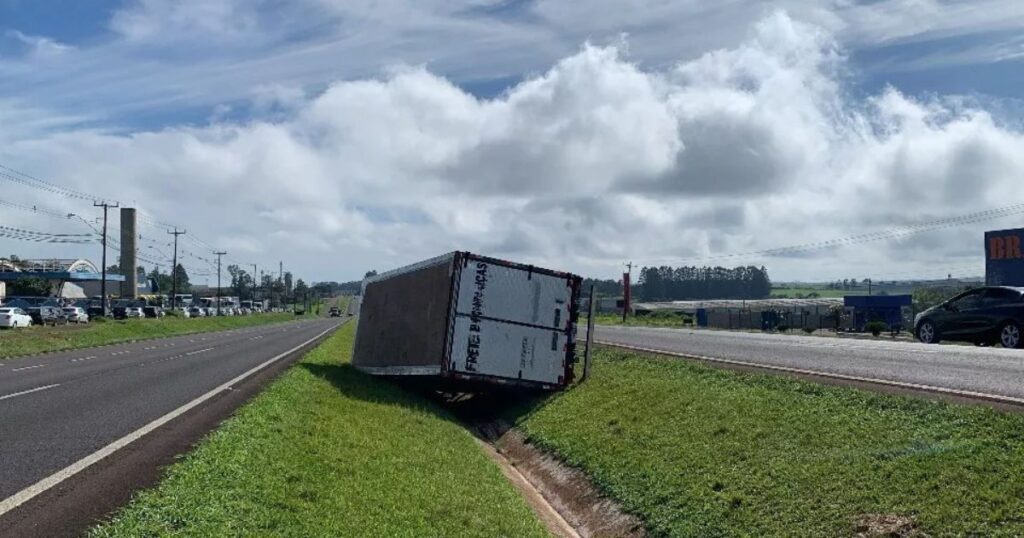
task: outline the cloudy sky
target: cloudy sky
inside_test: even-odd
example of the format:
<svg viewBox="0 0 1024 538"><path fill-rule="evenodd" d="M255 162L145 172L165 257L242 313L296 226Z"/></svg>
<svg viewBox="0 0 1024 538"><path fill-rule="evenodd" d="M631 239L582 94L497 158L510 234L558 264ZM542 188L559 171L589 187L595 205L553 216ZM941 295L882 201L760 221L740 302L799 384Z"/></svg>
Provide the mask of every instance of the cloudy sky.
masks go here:
<svg viewBox="0 0 1024 538"><path fill-rule="evenodd" d="M306 280L347 280L459 248L610 278L629 260L639 264L764 263L775 280L882 279L982 274L982 230L1024 226L1024 4L1018 0L741 1L647 0L0 0L0 164L75 191L139 207L147 216L142 228L144 255L153 262L170 253L163 223L187 228L186 265L201 273L213 247L228 250L230 261L270 268L279 262ZM45 233L91 233L86 224L62 214L98 215L89 200L28 187L0 168L0 226ZM99 258L97 245L54 245L0 236L0 255Z"/></svg>

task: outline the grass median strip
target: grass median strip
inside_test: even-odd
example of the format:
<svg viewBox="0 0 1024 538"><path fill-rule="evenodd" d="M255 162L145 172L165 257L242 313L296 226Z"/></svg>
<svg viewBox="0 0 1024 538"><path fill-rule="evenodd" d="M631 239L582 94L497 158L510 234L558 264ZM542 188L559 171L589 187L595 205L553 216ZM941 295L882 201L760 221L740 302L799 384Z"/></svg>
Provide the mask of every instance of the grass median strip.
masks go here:
<svg viewBox="0 0 1024 538"><path fill-rule="evenodd" d="M1024 527L1024 416L979 407L954 405L822 385L775 376L731 372L685 361L598 347L591 380L545 403L518 421L530 440L587 472L604 491L642 519L655 536L840 536L887 524L932 535L1022 536Z"/></svg>
<svg viewBox="0 0 1024 538"><path fill-rule="evenodd" d="M246 316L187 318L168 317L159 319L142 319L97 321L79 326L35 327L0 331L0 358L4 358L114 344L123 342L241 328L297 319L291 313L273 313Z"/></svg>
<svg viewBox="0 0 1024 538"><path fill-rule="evenodd" d="M348 323L207 438L197 449L171 468L160 486L142 493L109 522L91 530L92 537L149 536L541 536L547 535L524 501L466 431L435 405L357 371L347 364L355 325Z"/></svg>

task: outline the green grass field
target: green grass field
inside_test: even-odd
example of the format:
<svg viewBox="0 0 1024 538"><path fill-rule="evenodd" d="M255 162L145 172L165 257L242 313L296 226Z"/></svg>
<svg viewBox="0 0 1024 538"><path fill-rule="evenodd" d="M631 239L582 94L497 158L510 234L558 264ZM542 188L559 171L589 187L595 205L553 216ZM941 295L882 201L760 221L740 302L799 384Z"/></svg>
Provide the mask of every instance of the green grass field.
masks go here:
<svg viewBox="0 0 1024 538"><path fill-rule="evenodd" d="M841 298L847 295L867 295L867 290L849 290L818 288L772 288L771 293L771 297L806 298L812 294L816 294L820 298Z"/></svg>
<svg viewBox="0 0 1024 538"><path fill-rule="evenodd" d="M636 326L659 327L682 327L683 323L684 317L670 312L653 312L643 316L628 315L624 324L621 314L601 313L596 314L595 319L595 323L599 325L615 325ZM580 318L579 326L581 330L585 330L588 317L584 316Z"/></svg>
<svg viewBox="0 0 1024 538"><path fill-rule="evenodd" d="M1024 417L979 407L959 406L820 385L780 377L732 372L681 361L599 347L591 380L553 398L518 421L530 439L587 472L602 489L644 520L654 536L853 536L855 521L867 514L894 514L913 518L921 531L933 536L1022 536L1024 528Z"/></svg>
<svg viewBox="0 0 1024 538"><path fill-rule="evenodd" d="M349 323L241 410L183 460L171 467L165 480L156 488L140 494L108 523L91 530L92 537L187 536L368 536L437 536L526 537L547 535L524 501L466 431L436 406L378 379L359 373L347 364L354 333L354 323Z"/></svg>
<svg viewBox="0 0 1024 538"><path fill-rule="evenodd" d="M5 358L40 353L98 346L130 341L246 327L290 320L297 318L291 313L279 313L229 317L179 318L116 320L95 321L81 326L72 325L53 327L34 326L27 328L0 331L0 358Z"/></svg>

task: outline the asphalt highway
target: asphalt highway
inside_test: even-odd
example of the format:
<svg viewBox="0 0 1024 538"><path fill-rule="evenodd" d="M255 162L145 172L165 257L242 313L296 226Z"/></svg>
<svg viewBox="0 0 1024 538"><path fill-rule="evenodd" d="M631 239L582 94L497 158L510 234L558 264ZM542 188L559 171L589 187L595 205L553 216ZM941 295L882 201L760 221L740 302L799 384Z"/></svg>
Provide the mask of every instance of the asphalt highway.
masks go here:
<svg viewBox="0 0 1024 538"><path fill-rule="evenodd" d="M1024 399L1024 350L952 345L927 345L914 342L876 340L687 329L599 326L595 330L595 341L680 354L700 358L722 359L740 363L784 368L958 391L1001 397Z"/></svg>
<svg viewBox="0 0 1024 538"><path fill-rule="evenodd" d="M279 355L295 348L338 325L338 319L314 319L218 332L161 339L13 359L0 359L0 508L30 487L175 410Z"/></svg>

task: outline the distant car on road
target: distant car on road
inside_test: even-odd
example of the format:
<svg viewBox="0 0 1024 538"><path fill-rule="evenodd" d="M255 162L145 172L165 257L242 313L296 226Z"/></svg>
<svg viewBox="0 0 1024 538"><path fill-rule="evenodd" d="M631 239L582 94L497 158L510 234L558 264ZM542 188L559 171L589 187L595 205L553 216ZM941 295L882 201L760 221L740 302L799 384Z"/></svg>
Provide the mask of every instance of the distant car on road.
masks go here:
<svg viewBox="0 0 1024 538"><path fill-rule="evenodd" d="M141 307L125 307L125 318L142 318L146 317L144 312Z"/></svg>
<svg viewBox="0 0 1024 538"><path fill-rule="evenodd" d="M915 322L915 334L922 343L937 343L941 340L972 342L980 346L991 346L999 344L1006 348L1024 348L1022 333L1024 329L1024 288L992 286L973 289L960 294L917 315Z"/></svg>
<svg viewBox="0 0 1024 538"><path fill-rule="evenodd" d="M160 307L156 306L147 306L142 308L144 317L149 318L159 318L165 316L164 310Z"/></svg>
<svg viewBox="0 0 1024 538"><path fill-rule="evenodd" d="M85 309L78 307L64 307L63 312L66 317L68 322L73 323L89 323L89 316Z"/></svg>
<svg viewBox="0 0 1024 538"><path fill-rule="evenodd" d="M61 308L54 306L42 306L29 308L27 312L33 320L34 324L41 325L51 325L55 326L59 324L64 324L68 323L68 319Z"/></svg>
<svg viewBox="0 0 1024 538"><path fill-rule="evenodd" d="M21 308L10 307L0 308L0 327L7 328L28 327L33 324L32 318Z"/></svg>
<svg viewBox="0 0 1024 538"><path fill-rule="evenodd" d="M337 307L332 307L329 311L329 316L332 317L339 317L341 316L341 312L339 308Z"/></svg>
<svg viewBox="0 0 1024 538"><path fill-rule="evenodd" d="M92 318L101 318L111 316L112 312L108 309L105 312L103 307L98 305L89 306L86 310L88 315Z"/></svg>

